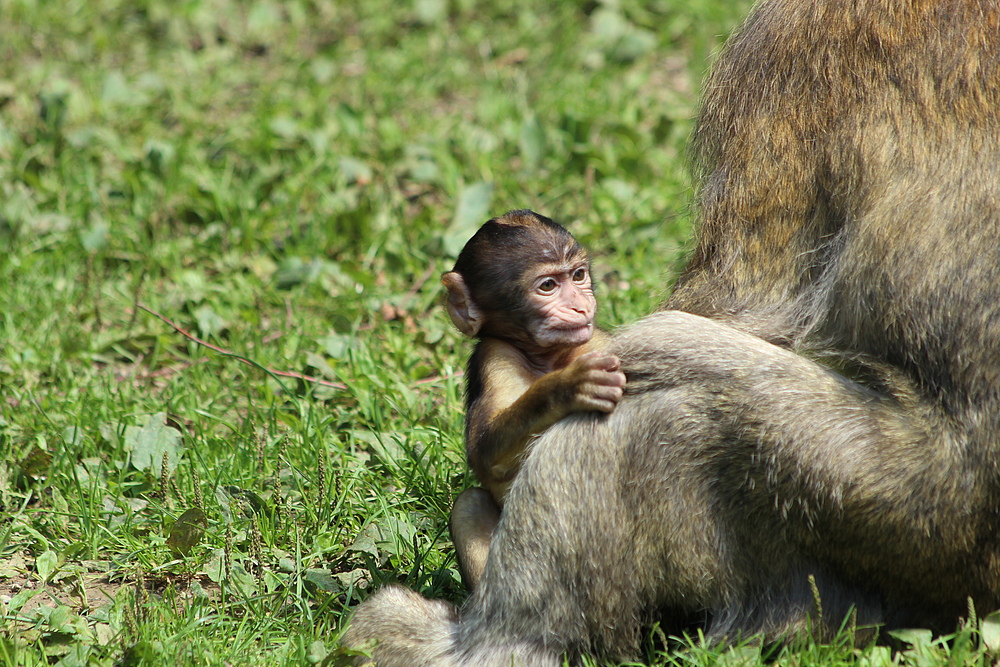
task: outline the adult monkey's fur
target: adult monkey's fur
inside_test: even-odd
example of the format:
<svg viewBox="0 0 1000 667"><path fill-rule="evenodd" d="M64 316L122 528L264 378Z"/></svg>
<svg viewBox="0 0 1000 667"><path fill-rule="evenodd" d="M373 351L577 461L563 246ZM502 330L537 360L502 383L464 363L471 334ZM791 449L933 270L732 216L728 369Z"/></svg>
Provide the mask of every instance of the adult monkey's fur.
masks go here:
<svg viewBox="0 0 1000 667"><path fill-rule="evenodd" d="M994 0L775 0L760 4L722 52L711 76L693 142L701 215L697 247L665 310L617 335L614 349L629 376L628 394L611 416L573 415L547 431L532 451L511 490L481 584L461 611L399 588L384 589L359 607L344 641L351 646L378 639L374 655L380 665L554 666L588 652L620 659L635 655L643 622L702 614L710 637L725 639L757 633L776 640L808 628L818 635L833 633L853 606L858 621L952 629L971 597L980 611L1000 607L1000 64L1000 8Z"/></svg>

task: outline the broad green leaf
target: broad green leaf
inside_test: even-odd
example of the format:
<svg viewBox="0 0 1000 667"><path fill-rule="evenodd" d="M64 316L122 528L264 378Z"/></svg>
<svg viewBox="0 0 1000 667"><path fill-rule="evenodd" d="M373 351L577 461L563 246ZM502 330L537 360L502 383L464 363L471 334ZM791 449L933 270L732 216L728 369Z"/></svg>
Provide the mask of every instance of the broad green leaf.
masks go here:
<svg viewBox="0 0 1000 667"><path fill-rule="evenodd" d="M315 640L308 646L307 659L311 664L319 664L326 658L329 653L323 641L321 640Z"/></svg>
<svg viewBox="0 0 1000 667"><path fill-rule="evenodd" d="M57 570L59 562L59 556L55 551L47 550L38 556L35 561L35 569L42 581L49 581L52 576Z"/></svg>
<svg viewBox="0 0 1000 667"><path fill-rule="evenodd" d="M337 280L340 276L340 268L334 263L318 259L304 260L299 257L287 257L281 261L274 274L274 279L278 289L290 289L300 284L312 281L321 276L328 275Z"/></svg>
<svg viewBox="0 0 1000 667"><path fill-rule="evenodd" d="M173 524L166 539L166 545L171 551L180 556L186 556L190 551L201 539L204 534L207 521L204 512L198 508L192 508L185 511Z"/></svg>
<svg viewBox="0 0 1000 667"><path fill-rule="evenodd" d="M337 580L328 570L317 568L308 568L303 575L304 580L314 585L321 590L336 593L340 592L342 589Z"/></svg>
<svg viewBox="0 0 1000 667"><path fill-rule="evenodd" d="M118 423L109 423L105 422L100 425L98 430L102 439L111 445L112 448L117 448L122 436L121 435L121 428L122 424Z"/></svg>
<svg viewBox="0 0 1000 667"><path fill-rule="evenodd" d="M616 62L630 62L650 52L656 45L656 38L651 32L637 28L633 28L621 37L616 44L610 55Z"/></svg>
<svg viewBox="0 0 1000 667"><path fill-rule="evenodd" d="M868 652L859 657L857 665L860 667L893 667L893 661L892 652L890 648L886 646L873 646Z"/></svg>
<svg viewBox="0 0 1000 667"><path fill-rule="evenodd" d="M9 579L22 576L27 572L27 566L23 554L16 552L7 557L0 559L0 579Z"/></svg>
<svg viewBox="0 0 1000 667"><path fill-rule="evenodd" d="M67 634L72 634L73 626L72 622L74 615L70 607L63 605L59 605L51 610L47 618L49 627L51 631Z"/></svg>
<svg viewBox="0 0 1000 667"><path fill-rule="evenodd" d="M369 554L377 558L379 554L375 541L376 531L373 535L371 531L367 530L358 536L348 549L350 551Z"/></svg>
<svg viewBox="0 0 1000 667"><path fill-rule="evenodd" d="M101 99L102 103L112 106L121 105L126 106L133 102L134 98L134 94L130 89L123 74L118 70L112 70L105 77L102 84L101 95Z"/></svg>
<svg viewBox="0 0 1000 667"><path fill-rule="evenodd" d="M277 27L281 25L282 19L281 11L276 3L270 2L264 2L259 0L251 5L247 15L247 26L248 30L251 34L259 39L265 38L273 34Z"/></svg>
<svg viewBox="0 0 1000 667"><path fill-rule="evenodd" d="M23 474L32 478L36 478L47 472L52 461L52 453L35 446L22 461L20 465L20 469Z"/></svg>
<svg viewBox="0 0 1000 667"><path fill-rule="evenodd" d="M103 646L107 646L118 636L116 631L108 623L96 623L94 626L94 632L97 644Z"/></svg>
<svg viewBox="0 0 1000 667"><path fill-rule="evenodd" d="M982 619L980 631L983 643L990 651L996 652L1000 652L1000 611L994 611Z"/></svg>
<svg viewBox="0 0 1000 667"><path fill-rule="evenodd" d="M91 633L88 632L84 637L74 637L75 643L71 644L68 652L56 663L58 667L90 667L95 663L92 658L93 648L89 643L83 643L91 640Z"/></svg>
<svg viewBox="0 0 1000 667"><path fill-rule="evenodd" d="M214 336L220 333L227 325L226 321L218 315L214 309L207 305L203 305L194 310L194 314L200 334L204 337Z"/></svg>
<svg viewBox="0 0 1000 667"><path fill-rule="evenodd" d="M250 596L258 593L258 585L256 580L246 569L241 562L233 562L230 568L230 577L227 582L243 595Z"/></svg>
<svg viewBox="0 0 1000 667"><path fill-rule="evenodd" d="M67 448L74 450L84 442L84 432L78 427L72 426L63 429L62 434L63 441Z"/></svg>
<svg viewBox="0 0 1000 667"><path fill-rule="evenodd" d="M634 185L626 181L615 178L610 178L602 181L600 186L607 192L617 201L621 203L626 203L636 198L636 189Z"/></svg>
<svg viewBox="0 0 1000 667"><path fill-rule="evenodd" d="M462 248L479 226L489 218L489 211L492 200L494 186L490 183L484 182L479 182L463 188L459 195L458 202L453 220L444 237L444 250L450 257L457 257Z"/></svg>
<svg viewBox="0 0 1000 667"><path fill-rule="evenodd" d="M927 647L933 642L933 635L932 631L927 629L916 628L914 629L902 629L889 631L888 634L901 641L909 644L916 648Z"/></svg>
<svg viewBox="0 0 1000 667"><path fill-rule="evenodd" d="M299 127L295 120L287 116L276 116L271 121L268 128L276 135L284 139L292 139L299 135Z"/></svg>
<svg viewBox="0 0 1000 667"><path fill-rule="evenodd" d="M369 524L351 546L350 550L368 553L376 557L382 552L397 556L408 553L412 550L412 545L416 529L407 521L394 517L385 517L378 523Z"/></svg>
<svg viewBox="0 0 1000 667"><path fill-rule="evenodd" d="M222 505L230 505L230 502L237 503L242 511L243 515L247 518L251 518L256 515L270 515L270 509L265 501L257 494L250 490L241 488L234 485L227 485L221 488L226 492L222 496L217 489L216 495Z"/></svg>
<svg viewBox="0 0 1000 667"><path fill-rule="evenodd" d="M651 51L656 45L656 38L652 33L636 26L615 8L603 7L595 11L591 17L591 28L594 39L606 58L612 61L619 62L630 62Z"/></svg>
<svg viewBox="0 0 1000 667"><path fill-rule="evenodd" d="M760 648L755 646L737 646L725 650L719 657L718 661L715 663L717 667L750 667L760 664Z"/></svg>
<svg viewBox="0 0 1000 667"><path fill-rule="evenodd" d="M168 469L171 473L177 466L181 452L181 433L175 429L166 425L166 413L154 413L149 418L144 426L127 426L125 434L125 448L131 452L130 459L132 466L139 470L147 470L157 477L161 475L163 457L166 453L168 457Z"/></svg>
<svg viewBox="0 0 1000 667"><path fill-rule="evenodd" d="M83 247L88 253L93 254L104 248L107 244L108 236L108 225L106 221L98 218L94 220L87 228L83 229L78 233Z"/></svg>
<svg viewBox="0 0 1000 667"><path fill-rule="evenodd" d="M163 645L158 641L151 641L142 640L127 647L124 652L118 664L122 667L139 667L142 665L147 665L164 664Z"/></svg>
<svg viewBox="0 0 1000 667"><path fill-rule="evenodd" d="M221 583L225 578L225 550L221 548L212 549L212 556L203 567L203 571L210 580L215 583Z"/></svg>
<svg viewBox="0 0 1000 667"><path fill-rule="evenodd" d="M421 144L409 144L404 148L405 156L403 162L407 169L410 178L416 181L426 183L435 182L440 178L441 170L432 151L428 147Z"/></svg>
<svg viewBox="0 0 1000 667"><path fill-rule="evenodd" d="M371 577L368 569L359 568L346 572L338 572L333 575L338 581L344 590L360 584L363 588Z"/></svg>
<svg viewBox="0 0 1000 667"><path fill-rule="evenodd" d="M338 162L338 166L341 173L349 183L355 183L364 184L370 182L373 176L371 168L363 162L355 158L347 156L342 156Z"/></svg>
<svg viewBox="0 0 1000 667"><path fill-rule="evenodd" d="M10 612L18 612L23 608L25 604L35 596L43 592L43 589L39 588L21 588L7 603L7 610Z"/></svg>
<svg viewBox="0 0 1000 667"><path fill-rule="evenodd" d="M356 335L348 335L332 333L328 335L318 338L317 342L322 348L326 354L335 359L344 359L347 355L349 351L358 347L358 340Z"/></svg>
<svg viewBox="0 0 1000 667"><path fill-rule="evenodd" d="M447 17L448 3L446 0L414 0L414 11L417 21L423 24L428 25L438 24Z"/></svg>

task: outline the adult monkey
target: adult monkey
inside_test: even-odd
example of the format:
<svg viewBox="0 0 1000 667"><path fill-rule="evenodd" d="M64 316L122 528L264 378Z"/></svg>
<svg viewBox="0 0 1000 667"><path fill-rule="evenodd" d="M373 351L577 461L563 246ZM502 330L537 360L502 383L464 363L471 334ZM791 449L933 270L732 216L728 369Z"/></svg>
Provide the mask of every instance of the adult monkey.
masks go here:
<svg viewBox="0 0 1000 667"><path fill-rule="evenodd" d="M629 378L627 394L612 415L574 415L550 428L539 440L512 486L480 586L461 611L399 588L387 588L359 607L345 640L351 646L375 637L379 665L558 665L562 654L595 653L618 659L634 655L643 621L703 614L709 635L721 639L754 633L776 640L810 625L820 635L835 630L852 607L861 623L913 624L949 629L972 598L980 611L1000 606L1000 175L1000 9L993 0L772 0L761 3L720 55L710 80L693 142L702 218L697 247L665 310L617 336L613 349ZM814 607L813 584L822 599L822 614Z"/></svg>

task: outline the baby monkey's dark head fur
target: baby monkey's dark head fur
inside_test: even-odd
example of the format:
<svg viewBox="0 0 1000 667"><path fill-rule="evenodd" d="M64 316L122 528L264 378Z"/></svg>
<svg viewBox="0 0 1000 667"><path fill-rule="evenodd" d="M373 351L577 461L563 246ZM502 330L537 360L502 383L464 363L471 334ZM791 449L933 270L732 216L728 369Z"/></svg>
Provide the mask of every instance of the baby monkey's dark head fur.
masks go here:
<svg viewBox="0 0 1000 667"><path fill-rule="evenodd" d="M572 328L574 317L545 312L549 305L541 304L537 296L552 288L560 289L560 275L567 275L572 288L563 294L561 309L588 313L588 321L593 319L594 305L586 306L583 301L593 302L589 263L586 251L565 228L547 217L528 210L515 210L487 221L468 242L459 255L453 271L446 273L442 279L449 292L449 312L457 327L468 335L481 338L486 336L521 339L528 335L541 342L537 335L542 328ZM565 320L553 325L554 318ZM546 317L551 324L541 323Z"/></svg>
<svg viewBox="0 0 1000 667"><path fill-rule="evenodd" d="M462 275L467 286L481 308L487 311L498 311L513 313L525 307L522 295L512 288L528 270L543 263L568 262L578 257L586 259L586 252L566 229L549 218L528 210L524 209L509 212L486 222L467 243L459 255L453 270Z"/></svg>

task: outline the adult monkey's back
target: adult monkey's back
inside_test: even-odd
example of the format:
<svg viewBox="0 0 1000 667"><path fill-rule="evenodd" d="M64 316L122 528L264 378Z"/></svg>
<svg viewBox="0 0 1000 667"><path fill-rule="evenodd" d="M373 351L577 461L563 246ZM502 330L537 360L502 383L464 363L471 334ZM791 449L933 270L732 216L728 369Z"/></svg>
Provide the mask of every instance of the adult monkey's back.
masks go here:
<svg viewBox="0 0 1000 667"><path fill-rule="evenodd" d="M775 639L808 627L821 634L834 631L853 606L860 621L952 628L970 596L981 611L1000 606L1000 171L1000 8L991 1L893 0L789 0L763 3L722 52L709 83L694 141L701 211L698 245L667 309L617 336L617 352L629 372L629 394L611 416L575 416L551 428L536 445L511 491L480 587L460 611L398 588L386 589L359 607L346 642L380 639L375 655L381 665L558 665L560 655L593 652L621 658L636 653L642 622L702 616L711 635L723 639L756 632ZM813 581L822 601L822 615L814 608Z"/></svg>

